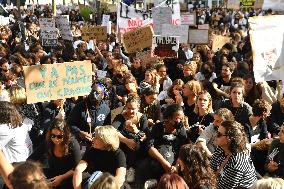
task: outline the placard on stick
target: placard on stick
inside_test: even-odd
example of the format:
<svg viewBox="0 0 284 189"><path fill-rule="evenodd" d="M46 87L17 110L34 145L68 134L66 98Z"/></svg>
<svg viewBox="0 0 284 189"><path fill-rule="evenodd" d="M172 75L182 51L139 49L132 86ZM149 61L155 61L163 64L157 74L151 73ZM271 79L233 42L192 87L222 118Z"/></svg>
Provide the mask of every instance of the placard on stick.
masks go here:
<svg viewBox="0 0 284 189"><path fill-rule="evenodd" d="M152 45L153 34L153 30L151 26L145 26L147 27L138 28L123 34L122 38L122 42L125 49L127 53L133 53L139 51L140 51L145 48L151 47Z"/></svg>
<svg viewBox="0 0 284 189"><path fill-rule="evenodd" d="M195 26L196 24L196 13L184 13L186 14L181 14L181 24L184 25Z"/></svg>
<svg viewBox="0 0 284 189"><path fill-rule="evenodd" d="M188 43L191 44L208 44L209 42L209 30L202 30L194 29L190 29L188 35Z"/></svg>
<svg viewBox="0 0 284 189"><path fill-rule="evenodd" d="M171 57L177 58L177 52L179 48L179 36L154 36L153 38L153 42L154 54L162 58Z"/></svg>
<svg viewBox="0 0 284 189"><path fill-rule="evenodd" d="M91 90L92 78L92 66L90 61L78 61L76 62L69 62L57 64L36 65L32 66L24 66L24 72L26 89L27 97L27 104L32 103L41 102L59 99L68 98L76 96L81 96L89 94Z"/></svg>

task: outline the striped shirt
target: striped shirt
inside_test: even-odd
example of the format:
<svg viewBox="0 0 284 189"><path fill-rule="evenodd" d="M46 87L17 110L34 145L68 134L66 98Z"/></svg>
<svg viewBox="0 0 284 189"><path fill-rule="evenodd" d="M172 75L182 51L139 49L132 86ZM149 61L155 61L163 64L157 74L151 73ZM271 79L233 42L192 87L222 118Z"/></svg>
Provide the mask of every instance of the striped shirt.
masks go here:
<svg viewBox="0 0 284 189"><path fill-rule="evenodd" d="M220 173L218 180L218 189L232 189L238 187L246 188L250 188L256 180L256 173L255 168L251 159L245 152L241 152L231 156L221 172ZM214 171L217 171L222 164L226 158L224 151L219 147L217 147L210 161L211 167Z"/></svg>

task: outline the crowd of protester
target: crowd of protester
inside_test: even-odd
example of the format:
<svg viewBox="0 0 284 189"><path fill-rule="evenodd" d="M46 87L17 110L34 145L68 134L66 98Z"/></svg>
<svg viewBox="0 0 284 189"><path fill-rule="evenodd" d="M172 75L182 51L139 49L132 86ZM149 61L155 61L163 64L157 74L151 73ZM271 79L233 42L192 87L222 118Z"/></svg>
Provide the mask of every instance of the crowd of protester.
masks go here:
<svg viewBox="0 0 284 189"><path fill-rule="evenodd" d="M210 24L210 35L215 34L231 37L231 42L227 43L215 53L212 49L212 40L206 45L179 44L178 58L159 58L147 63L134 54L126 54L115 32L116 17L112 14L113 30L107 41L92 40L92 46L81 39L81 30L84 20L75 9L61 14L69 14L74 43L62 40L59 36L57 46L51 47L42 46L38 18L52 16L49 6L39 10L11 10L10 14L13 21L8 25L0 27L0 86L0 187L17 189L46 188L68 189L93 188L128 188L189 189L276 188L284 188L284 96L276 87L276 81L256 83L254 79L252 53L248 32L248 18L252 16L262 16L277 14L270 10L230 10L223 8L210 9L206 8L194 9L197 15L197 24ZM24 81L23 66L69 62L90 60L92 64L93 78L92 90L89 95L28 104ZM106 77L98 78L98 71L106 71ZM99 24L99 19L94 18L90 24Z"/></svg>

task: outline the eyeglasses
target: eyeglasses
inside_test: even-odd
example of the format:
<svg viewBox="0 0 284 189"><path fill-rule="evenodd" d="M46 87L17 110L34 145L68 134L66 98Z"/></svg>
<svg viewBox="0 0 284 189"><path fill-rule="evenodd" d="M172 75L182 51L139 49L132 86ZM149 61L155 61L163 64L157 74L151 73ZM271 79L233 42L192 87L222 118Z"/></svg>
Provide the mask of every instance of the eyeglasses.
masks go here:
<svg viewBox="0 0 284 189"><path fill-rule="evenodd" d="M219 138L223 136L228 136L225 134L220 133L222 132L217 131L217 135L215 135Z"/></svg>
<svg viewBox="0 0 284 189"><path fill-rule="evenodd" d="M51 138L63 139L63 135L59 135L51 134Z"/></svg>

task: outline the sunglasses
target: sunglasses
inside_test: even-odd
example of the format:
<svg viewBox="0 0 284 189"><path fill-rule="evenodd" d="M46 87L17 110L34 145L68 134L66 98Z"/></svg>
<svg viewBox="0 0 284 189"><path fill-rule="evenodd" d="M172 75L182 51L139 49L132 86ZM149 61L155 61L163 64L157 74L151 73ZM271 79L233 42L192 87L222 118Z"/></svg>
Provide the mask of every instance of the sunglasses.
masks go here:
<svg viewBox="0 0 284 189"><path fill-rule="evenodd" d="M63 135L59 135L51 134L51 138L63 139Z"/></svg>
<svg viewBox="0 0 284 189"><path fill-rule="evenodd" d="M228 136L225 134L220 133L222 132L217 131L217 135L216 135L218 138L224 136Z"/></svg>

